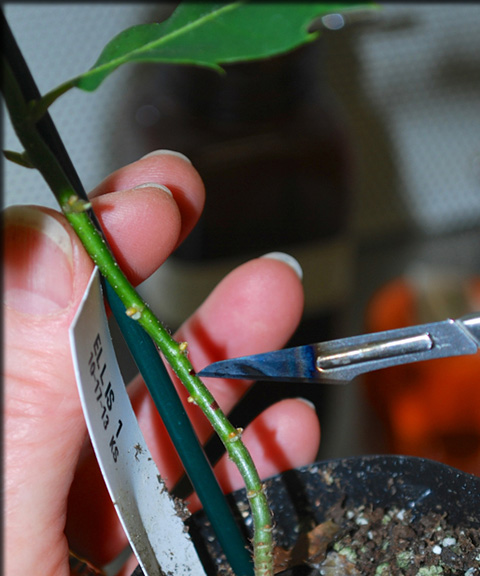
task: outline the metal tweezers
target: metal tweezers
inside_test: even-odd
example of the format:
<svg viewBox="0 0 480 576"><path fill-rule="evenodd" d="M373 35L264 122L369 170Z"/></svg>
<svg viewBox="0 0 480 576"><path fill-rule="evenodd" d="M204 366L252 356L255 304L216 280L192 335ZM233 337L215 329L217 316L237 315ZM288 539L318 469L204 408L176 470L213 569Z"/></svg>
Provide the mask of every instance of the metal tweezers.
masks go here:
<svg viewBox="0 0 480 576"><path fill-rule="evenodd" d="M480 348L480 313L473 313L455 320L451 319L420 325L344 338L216 362L199 371L199 376L206 377L286 382L313 382L331 384L345 384L361 374L388 367L415 362L440 358L473 354Z"/></svg>

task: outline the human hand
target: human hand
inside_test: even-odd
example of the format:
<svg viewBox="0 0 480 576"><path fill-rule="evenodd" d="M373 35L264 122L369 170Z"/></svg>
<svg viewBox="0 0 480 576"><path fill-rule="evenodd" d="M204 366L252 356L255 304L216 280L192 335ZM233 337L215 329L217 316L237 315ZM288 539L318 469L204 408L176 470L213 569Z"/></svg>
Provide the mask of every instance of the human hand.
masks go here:
<svg viewBox="0 0 480 576"><path fill-rule="evenodd" d="M69 343L68 331L93 269L92 262L63 216L44 207L10 207L4 213L4 335L5 482L4 486L5 572L10 576L32 574L69 575L69 548L99 567L113 560L128 543L109 497L87 437L86 428L76 386ZM152 274L194 227L205 201L202 180L191 164L182 157L165 151L148 156L113 173L91 195L93 207L120 266L135 285ZM225 278L193 316L184 323L176 337L189 342L190 360L200 368L218 359L256 353L283 346L298 324L304 302L300 279L291 267L276 259L262 258L245 263ZM279 402L258 416L246 429L242 437L263 477L311 462L317 454L320 432L314 409L306 402L290 399ZM143 381L138 376L128 389L147 444L170 489L182 475L182 468ZM248 382L215 380L208 385L222 409L228 413L248 388ZM242 479L226 457L215 468L222 487L227 492L242 487ZM205 442L212 429L199 409L187 403L184 389L178 389L200 439ZM133 557L121 572L129 575L137 563ZM193 496L190 506L193 511L199 505Z"/></svg>

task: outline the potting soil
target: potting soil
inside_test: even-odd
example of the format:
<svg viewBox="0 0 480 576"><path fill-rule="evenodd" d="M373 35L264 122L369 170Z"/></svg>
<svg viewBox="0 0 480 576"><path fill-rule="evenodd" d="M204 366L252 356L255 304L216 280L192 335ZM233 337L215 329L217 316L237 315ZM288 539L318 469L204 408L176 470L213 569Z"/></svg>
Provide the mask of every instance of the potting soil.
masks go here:
<svg viewBox="0 0 480 576"><path fill-rule="evenodd" d="M339 503L331 508L326 515L327 520L299 538L292 550L277 549L278 573L290 566L299 565L299 555L307 556L306 564L313 568L309 575L337 576L480 576L480 528L461 528L450 526L446 515L432 512L416 515L415 509L377 508L365 506L349 509Z"/></svg>

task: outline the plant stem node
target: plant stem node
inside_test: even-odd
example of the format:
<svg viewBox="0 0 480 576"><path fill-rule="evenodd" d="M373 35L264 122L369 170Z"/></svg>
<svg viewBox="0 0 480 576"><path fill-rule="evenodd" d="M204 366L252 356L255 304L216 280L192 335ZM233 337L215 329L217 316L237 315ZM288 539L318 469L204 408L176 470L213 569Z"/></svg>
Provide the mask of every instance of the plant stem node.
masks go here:
<svg viewBox="0 0 480 576"><path fill-rule="evenodd" d="M137 305L132 305L126 309L126 315L133 319L134 320L138 320L141 318L144 307L140 307Z"/></svg>
<svg viewBox="0 0 480 576"><path fill-rule="evenodd" d="M69 213L78 213L83 212L91 208L91 203L79 198L79 196L73 193L64 204L63 207L64 212Z"/></svg>
<svg viewBox="0 0 480 576"><path fill-rule="evenodd" d="M228 435L228 439L231 441L236 441L240 439L243 432L243 428L239 428L236 428L236 430L229 433Z"/></svg>

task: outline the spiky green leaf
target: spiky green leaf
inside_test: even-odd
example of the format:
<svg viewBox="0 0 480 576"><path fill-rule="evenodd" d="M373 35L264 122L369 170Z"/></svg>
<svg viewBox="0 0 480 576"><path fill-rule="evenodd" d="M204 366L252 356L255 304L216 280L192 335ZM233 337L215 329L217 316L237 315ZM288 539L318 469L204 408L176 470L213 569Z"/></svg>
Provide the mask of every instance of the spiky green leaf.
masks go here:
<svg viewBox="0 0 480 576"><path fill-rule="evenodd" d="M183 2L165 22L134 26L122 32L109 42L92 68L72 81L73 85L88 91L94 91L112 71L124 64L131 62L156 62L197 65L220 69L222 64L268 57L291 50L316 38L319 32L312 33L307 30L314 19L333 12L339 12L359 8L354 4L327 4L311 2L289 3L249 2L220 3Z"/></svg>

